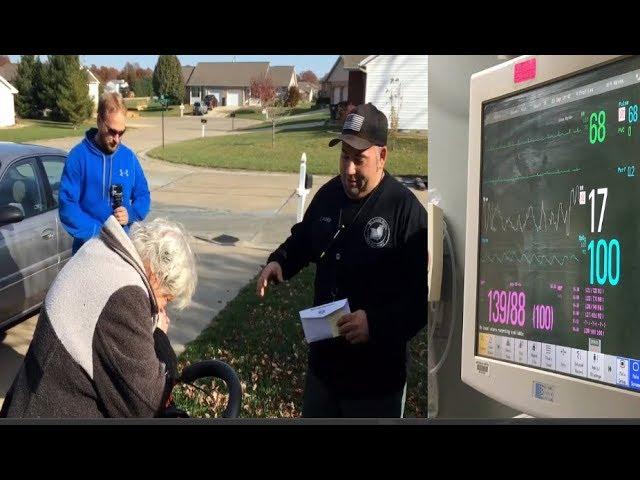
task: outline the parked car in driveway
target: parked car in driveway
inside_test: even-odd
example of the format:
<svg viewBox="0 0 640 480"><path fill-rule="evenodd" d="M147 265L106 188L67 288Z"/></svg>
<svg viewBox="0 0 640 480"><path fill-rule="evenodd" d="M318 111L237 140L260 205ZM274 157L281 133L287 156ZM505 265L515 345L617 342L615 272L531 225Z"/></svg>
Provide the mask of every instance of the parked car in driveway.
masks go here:
<svg viewBox="0 0 640 480"><path fill-rule="evenodd" d="M64 229L58 216L58 195L61 177L67 153L61 150L35 145L0 142L0 330L3 330L38 310L53 279L71 256L72 238Z"/></svg>
<svg viewBox="0 0 640 480"><path fill-rule="evenodd" d="M202 102L195 102L193 105L193 114L196 115L203 115L207 113L208 109L208 107Z"/></svg>
<svg viewBox="0 0 640 480"><path fill-rule="evenodd" d="M210 110L216 107L217 107L218 101L215 95L206 95L203 101L206 106Z"/></svg>

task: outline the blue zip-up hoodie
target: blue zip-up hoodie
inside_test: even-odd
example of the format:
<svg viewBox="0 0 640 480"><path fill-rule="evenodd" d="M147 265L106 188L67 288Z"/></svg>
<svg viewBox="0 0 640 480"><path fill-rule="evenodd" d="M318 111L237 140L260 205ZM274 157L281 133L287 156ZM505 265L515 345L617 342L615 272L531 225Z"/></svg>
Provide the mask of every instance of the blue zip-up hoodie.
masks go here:
<svg viewBox="0 0 640 480"><path fill-rule="evenodd" d="M98 129L92 128L86 131L84 140L71 150L65 164L61 179L59 195L59 213L61 222L68 233L73 237L73 254L77 251L86 241L99 233L103 224L113 212L110 188L112 184L121 184L123 188L123 206L128 210L129 224L123 227L128 232L130 225L134 222L143 220L150 210L150 194L143 170L134 152L121 143L112 154L103 153L94 141Z"/></svg>

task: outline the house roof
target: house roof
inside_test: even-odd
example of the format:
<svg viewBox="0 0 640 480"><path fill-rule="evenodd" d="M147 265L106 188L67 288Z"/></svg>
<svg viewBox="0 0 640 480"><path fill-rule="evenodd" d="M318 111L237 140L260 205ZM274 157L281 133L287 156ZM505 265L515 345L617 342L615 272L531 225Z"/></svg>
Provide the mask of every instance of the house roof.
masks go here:
<svg viewBox="0 0 640 480"><path fill-rule="evenodd" d="M87 82L90 83L97 83L99 84L100 82L93 72L92 72L88 69L86 69L87 75Z"/></svg>
<svg viewBox="0 0 640 480"><path fill-rule="evenodd" d="M343 63L343 68L346 70L359 70L359 62L371 56L365 55L339 55L334 64L329 71L321 80L321 82L326 82L330 77L337 66L342 59Z"/></svg>
<svg viewBox="0 0 640 480"><path fill-rule="evenodd" d="M182 76L184 84L186 85L189 80L189 79L195 68L196 67L189 65L188 65L180 67L182 68Z"/></svg>
<svg viewBox="0 0 640 480"><path fill-rule="evenodd" d="M199 62L193 71L187 83L187 86L200 86L249 87L252 79L264 77L267 73L269 68L269 62Z"/></svg>
<svg viewBox="0 0 640 480"><path fill-rule="evenodd" d="M345 70L358 70L360 62L369 57L369 55L342 55Z"/></svg>
<svg viewBox="0 0 640 480"><path fill-rule="evenodd" d="M269 74L275 87L288 87L294 74L294 66L273 66L269 68Z"/></svg>
<svg viewBox="0 0 640 480"><path fill-rule="evenodd" d="M338 56L336 60L331 68L326 74L323 78L322 81L324 82L328 81L328 80L336 67L342 58L342 56Z"/></svg>
<svg viewBox="0 0 640 480"><path fill-rule="evenodd" d="M298 85L299 90L306 91L308 91L312 89L317 90L319 90L319 86L316 84L304 81L300 81L299 80Z"/></svg>
<svg viewBox="0 0 640 480"><path fill-rule="evenodd" d="M359 66L361 67L365 67L368 63L378 56L379 55L371 55L369 56L368 56L359 62Z"/></svg>
<svg viewBox="0 0 640 480"><path fill-rule="evenodd" d="M0 85L4 86L6 88L13 94L17 94L18 92L18 90L2 76L0 74Z"/></svg>
<svg viewBox="0 0 640 480"><path fill-rule="evenodd" d="M8 63L0 66L0 76L4 77L8 82L13 82L17 76L18 64L12 63Z"/></svg>

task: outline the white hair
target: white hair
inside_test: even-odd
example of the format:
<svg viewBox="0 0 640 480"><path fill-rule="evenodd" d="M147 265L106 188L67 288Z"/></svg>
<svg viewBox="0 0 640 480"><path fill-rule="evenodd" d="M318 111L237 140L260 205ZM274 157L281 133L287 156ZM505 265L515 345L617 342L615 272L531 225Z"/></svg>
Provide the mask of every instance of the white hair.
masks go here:
<svg viewBox="0 0 640 480"><path fill-rule="evenodd" d="M157 218L149 222L133 224L130 231L130 237L143 262L147 264L159 281L161 286L168 293L174 297L176 308L182 309L189 305L197 284L197 274L195 256L189 244L189 235L182 225L163 218Z"/></svg>

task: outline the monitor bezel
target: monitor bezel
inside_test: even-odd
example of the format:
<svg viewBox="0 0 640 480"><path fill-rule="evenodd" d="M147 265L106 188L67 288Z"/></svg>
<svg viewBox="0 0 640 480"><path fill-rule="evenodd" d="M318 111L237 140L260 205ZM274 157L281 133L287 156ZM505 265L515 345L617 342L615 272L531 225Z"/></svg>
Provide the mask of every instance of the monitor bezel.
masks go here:
<svg viewBox="0 0 640 480"><path fill-rule="evenodd" d="M469 124L469 152L468 156L466 230L461 375L462 381L488 396L510 407L536 417L584 418L613 417L626 418L640 416L640 393L608 385L535 368L529 366L476 355L479 235L480 189L483 107L488 103L545 86L590 70L596 69L629 57L608 55L592 56L561 56L525 55L472 75L470 85ZM527 81L515 82L514 69L517 64L536 58L535 76ZM536 397L534 390L537 384L541 384L545 392L543 399Z"/></svg>

